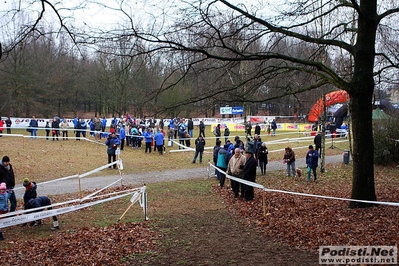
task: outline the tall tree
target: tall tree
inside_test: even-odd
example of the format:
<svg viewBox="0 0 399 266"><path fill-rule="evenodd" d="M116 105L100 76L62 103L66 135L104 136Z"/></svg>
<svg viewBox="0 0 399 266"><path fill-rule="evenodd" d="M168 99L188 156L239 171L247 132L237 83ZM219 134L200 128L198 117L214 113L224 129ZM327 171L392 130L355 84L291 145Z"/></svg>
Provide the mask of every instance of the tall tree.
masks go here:
<svg viewBox="0 0 399 266"><path fill-rule="evenodd" d="M238 86L216 90L205 90L202 96L192 100L200 100L225 93L232 89L245 88L250 81L258 86L291 72L302 72L313 77L299 87L291 85L281 89L276 97L315 89L327 84L331 84L340 89L346 90L350 96L350 107L352 116L353 136L353 176L352 199L376 201L374 178L374 154L372 128L372 99L375 86L374 78L376 74L387 73L387 69L398 68L398 58L389 53L389 48L385 46L382 38L377 39L379 27L385 27L381 23L385 19L391 34L397 33L398 27L392 22L398 19L399 3L392 1L362 0L318 1L299 0L274 3L272 15L262 10L249 10L242 4L237 5L225 0L217 1L201 1L190 3L183 10L184 18L170 27L147 31L135 27L132 22L131 35L153 44L152 51L167 50L172 52L183 51L197 54L197 60L189 65L209 60L218 60L223 63L245 61L257 62L258 67L252 75L245 76ZM296 46L307 45L313 48L314 53L297 55L288 49L275 49L279 43L286 42ZM256 51L248 49L254 42L260 40L264 45ZM317 30L315 21L325 19L322 35ZM349 207L365 207L371 204L352 201ZM322 60L320 55L328 53L334 60ZM241 43L239 47L227 41L236 38ZM335 66L334 61L341 61L344 57L345 66ZM231 16L223 16L226 7ZM375 52L377 40L379 51ZM236 25L231 32L231 25ZM225 21L221 21L221 16Z"/></svg>

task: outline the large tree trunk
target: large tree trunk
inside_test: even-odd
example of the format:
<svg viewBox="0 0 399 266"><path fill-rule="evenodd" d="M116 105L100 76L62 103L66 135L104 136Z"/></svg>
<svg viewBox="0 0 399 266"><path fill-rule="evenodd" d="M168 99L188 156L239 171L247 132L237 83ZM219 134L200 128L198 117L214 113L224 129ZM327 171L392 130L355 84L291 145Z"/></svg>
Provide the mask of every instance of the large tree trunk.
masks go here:
<svg viewBox="0 0 399 266"><path fill-rule="evenodd" d="M372 127L372 97L374 89L374 84L373 73L375 53L375 40L377 25L377 13L376 9L377 5L376 0L363 0L361 3L361 11L362 15L359 16L358 33L357 42L355 48L355 62L353 79L349 88L351 113L353 124L353 138L354 142L353 149L353 174L352 199L376 201L374 178L374 149ZM350 208L371 206L372 204L361 203L351 201Z"/></svg>

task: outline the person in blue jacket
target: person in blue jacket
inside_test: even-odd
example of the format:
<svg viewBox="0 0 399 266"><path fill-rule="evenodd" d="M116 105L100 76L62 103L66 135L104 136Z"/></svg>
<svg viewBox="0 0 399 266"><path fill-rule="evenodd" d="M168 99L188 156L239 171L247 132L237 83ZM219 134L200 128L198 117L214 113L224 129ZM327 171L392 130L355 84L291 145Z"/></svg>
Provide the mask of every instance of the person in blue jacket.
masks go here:
<svg viewBox="0 0 399 266"><path fill-rule="evenodd" d="M308 175L307 180L310 181L311 173L313 170L314 181L318 180L317 179L317 174L316 169L318 165L318 158L319 158L317 150L314 150L313 146L311 145L309 145L309 149L306 155L307 173Z"/></svg>
<svg viewBox="0 0 399 266"><path fill-rule="evenodd" d="M164 140L164 136L160 130L158 130L154 137L155 142L156 146L157 149L160 155L163 155L163 148Z"/></svg>
<svg viewBox="0 0 399 266"><path fill-rule="evenodd" d="M119 135L120 145L120 150L123 150L126 136L125 126L124 123L120 129Z"/></svg>
<svg viewBox="0 0 399 266"><path fill-rule="evenodd" d="M107 147L108 160L108 164L112 163L111 162L111 156L112 158L114 163L116 161L116 152L117 148L120 144L119 138L117 136L116 138L115 132L112 132L108 137L105 143L105 144ZM112 168L116 169L116 164L114 164ZM111 166L108 167L111 168Z"/></svg>
<svg viewBox="0 0 399 266"><path fill-rule="evenodd" d="M146 154L148 150L149 153L151 153L151 144L153 139L153 135L151 131L151 128L148 128L146 132L143 133L143 139L144 137L146 147L145 148L145 152Z"/></svg>

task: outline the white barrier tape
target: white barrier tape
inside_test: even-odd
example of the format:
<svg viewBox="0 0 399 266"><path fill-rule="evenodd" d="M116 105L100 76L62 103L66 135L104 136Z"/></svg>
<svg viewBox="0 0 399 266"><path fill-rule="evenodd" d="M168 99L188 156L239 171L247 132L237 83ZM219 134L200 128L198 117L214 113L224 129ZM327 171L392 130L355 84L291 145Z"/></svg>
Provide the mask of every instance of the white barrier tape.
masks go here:
<svg viewBox="0 0 399 266"><path fill-rule="evenodd" d="M394 206L399 206L399 202L388 202L376 201L360 200L356 199L340 198L336 197L319 195L313 194L301 193L297 192L287 191L271 189L266 188L262 185L255 183L231 176L226 174L226 178L227 177L241 183L258 188L259 188L267 192L272 192L289 194L303 196L319 198L338 200L344 201L355 202L366 203L383 205ZM225 173L225 172L221 170L212 164L208 163L210 166L214 168L220 172Z"/></svg>
<svg viewBox="0 0 399 266"><path fill-rule="evenodd" d="M108 188L112 186L118 182L122 180L122 178L119 179L108 185L99 190L94 192L94 193L88 195L81 199L83 200L88 199L99 193Z"/></svg>
<svg viewBox="0 0 399 266"><path fill-rule="evenodd" d="M92 206L117 199L133 194L134 192L127 193L108 198L96 201L73 206L70 206L62 208L43 211L26 214L19 215L15 216L16 212L12 213L13 216L8 218L0 219L0 228L2 228L16 225L33 221L40 219L46 218L78 210ZM46 208L55 206L57 205L49 205L51 206L46 206L25 211L23 212L31 212L36 210L40 210ZM140 194L144 192L139 191ZM1 214L0 217L4 217ZM144 190L145 193L145 187ZM64 204L66 203L61 203Z"/></svg>
<svg viewBox="0 0 399 266"><path fill-rule="evenodd" d="M110 163L97 168L85 173L79 175L80 178L85 177L92 174L100 171L109 167L113 166L113 165L118 163L118 160L114 161L116 162L112 162ZM56 181L58 180L53 180Z"/></svg>
<svg viewBox="0 0 399 266"><path fill-rule="evenodd" d="M56 179L44 182L41 182L40 185L48 184L54 182L62 181L75 178L82 178L92 174L100 171L116 164L120 161L118 160L116 161L111 163L100 167L80 175L77 174L69 176ZM18 188L14 188L14 190L25 189L24 187L16 187Z"/></svg>
<svg viewBox="0 0 399 266"><path fill-rule="evenodd" d="M215 166L213 164L209 163L210 166L216 169L220 172L225 174L228 178L239 182L244 184L250 186L262 189L265 188L262 185L249 181L239 178L229 175L225 172L221 170Z"/></svg>
<svg viewBox="0 0 399 266"><path fill-rule="evenodd" d="M173 144L174 143L178 146L183 148L184 149L173 150L168 151L170 152L182 152L191 151L195 151L195 149L193 148L188 147L177 142L173 140Z"/></svg>
<svg viewBox="0 0 399 266"><path fill-rule="evenodd" d="M336 197L319 195L295 192L279 190L264 188L263 190L268 192L272 192L289 194L303 196L319 198L328 199L339 200L344 201L366 203L383 205L394 206L399 206L399 203L395 202L389 202L375 201L361 200L344 198L340 198Z"/></svg>

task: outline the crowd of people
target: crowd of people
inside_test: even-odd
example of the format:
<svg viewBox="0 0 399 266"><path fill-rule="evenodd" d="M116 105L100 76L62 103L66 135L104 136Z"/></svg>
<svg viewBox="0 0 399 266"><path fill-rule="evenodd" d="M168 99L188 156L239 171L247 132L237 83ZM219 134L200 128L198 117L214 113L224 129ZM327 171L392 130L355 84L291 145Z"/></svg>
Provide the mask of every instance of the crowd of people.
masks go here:
<svg viewBox="0 0 399 266"><path fill-rule="evenodd" d="M17 208L17 201L14 190L15 184L15 178L14 171L12 165L8 156L4 156L0 164L0 214L5 214L11 212L15 212ZM37 196L37 186L36 182L31 182L28 178L24 178L23 183L25 190L23 197L23 209L25 210L34 209L42 207L46 207L48 210L52 209L51 204L51 200L46 196ZM59 229L59 225L57 217L53 215L53 226L50 230L55 230ZM30 226L37 226L41 225L41 220L31 221ZM6 239L0 229L0 241ZM43 208L35 211L41 211L46 208ZM28 224L23 224L24 227Z"/></svg>
<svg viewBox="0 0 399 266"><path fill-rule="evenodd" d="M256 176L257 168L259 168L261 175L266 175L266 166L268 163L268 149L265 142L262 142L260 135L260 128L257 128L258 124L255 128L255 134L252 140L250 128L246 129L247 141L246 146L239 136L235 137L233 145L228 138L223 146L219 137L216 141L216 145L213 149L213 162L217 169L215 169L215 175L219 181L219 187L225 186L226 174L233 177L253 182L256 182ZM320 158L321 144L321 132L314 137L315 148L310 144L305 157L307 169L307 180L309 183L313 172L313 180L317 181L317 173L318 159ZM292 176L295 178L303 172L295 166L296 157L294 150L288 146L285 149L283 157L283 163L286 164L286 177ZM254 199L253 187L244 184L231 179L230 180L231 189L235 198L239 197L241 187L241 197L248 201ZM218 134L218 129L214 131Z"/></svg>

